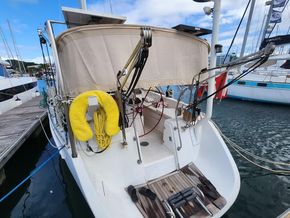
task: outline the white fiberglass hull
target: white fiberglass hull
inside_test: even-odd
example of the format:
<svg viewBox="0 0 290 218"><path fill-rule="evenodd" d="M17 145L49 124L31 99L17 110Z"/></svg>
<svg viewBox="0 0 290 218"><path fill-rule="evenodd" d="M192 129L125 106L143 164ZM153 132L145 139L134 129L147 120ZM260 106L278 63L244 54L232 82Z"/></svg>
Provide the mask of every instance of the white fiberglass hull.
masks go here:
<svg viewBox="0 0 290 218"><path fill-rule="evenodd" d="M265 75L250 75L241 80L229 86L228 91L228 97L237 99L254 101L271 103L286 104L290 104L290 83L289 79L285 79L285 75L283 78L276 78L272 78L271 81L269 79L265 79Z"/></svg>
<svg viewBox="0 0 290 218"><path fill-rule="evenodd" d="M137 164L137 148L136 143L133 139L135 135L132 127L126 130L128 142L128 146L124 148L119 144L122 139L121 133L114 137L111 146L103 153L93 156L88 156L78 145L78 158L72 158L70 148L65 148L61 150L61 156L66 162L71 172L93 213L95 217L105 218L106 217L126 217L131 218L143 217L142 215L130 198L125 189L130 184L135 185L145 183L157 177L167 174L175 170L170 165L170 158L149 163L143 160L142 164ZM212 217L221 217L233 204L239 192L240 186L240 179L237 167L225 143L211 121L204 118L195 128L191 134L186 133L182 134L183 148L177 153L181 167L189 162L193 162L214 185L218 191L226 200L226 205L217 213ZM64 136L53 123L54 118L50 118L50 125L53 137L56 144L59 148L65 144ZM188 140L193 142L193 147L186 147ZM174 121L167 121L167 127L172 125L173 129Z"/></svg>
<svg viewBox="0 0 290 218"><path fill-rule="evenodd" d="M290 104L290 84L288 89L274 88L261 87L245 86L241 87L240 85L234 84L228 89L228 97L233 98L238 98L236 99L255 101L271 103L288 104Z"/></svg>
<svg viewBox="0 0 290 218"><path fill-rule="evenodd" d="M26 89L23 91L12 96L8 99L0 102L0 114L4 113L26 102L39 95L39 93L37 93L37 86L34 87L30 89ZM8 78L2 78L4 77L0 78L0 88L1 86L0 94L2 94L1 92L5 93L4 89L5 90L10 89L32 83L36 83L37 79L34 77L28 77Z"/></svg>

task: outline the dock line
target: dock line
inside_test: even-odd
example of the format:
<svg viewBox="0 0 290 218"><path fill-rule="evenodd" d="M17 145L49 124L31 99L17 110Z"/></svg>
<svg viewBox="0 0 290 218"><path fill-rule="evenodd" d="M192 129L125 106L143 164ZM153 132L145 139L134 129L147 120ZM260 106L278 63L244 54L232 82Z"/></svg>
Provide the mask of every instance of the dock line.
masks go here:
<svg viewBox="0 0 290 218"><path fill-rule="evenodd" d="M24 179L10 191L2 197L1 196L0 203L3 201L7 198L14 192L23 184L29 179L37 173L48 163L49 163L49 161L53 159L59 152L61 150L66 146L64 144L61 148L54 152L51 156L35 169Z"/></svg>
<svg viewBox="0 0 290 218"><path fill-rule="evenodd" d="M279 175L283 175L288 176L290 175L290 170L288 169L275 169L268 167L269 166L259 164L256 160L258 160L275 165L279 165L290 166L290 163L279 162L270 160L256 155L244 149L238 145L234 142L230 140L227 136L225 136L216 123L212 122L214 126L215 126L217 130L229 145L243 158L250 163L261 169L269 171L272 173ZM253 158L255 160L252 160L245 156L246 155L247 155Z"/></svg>

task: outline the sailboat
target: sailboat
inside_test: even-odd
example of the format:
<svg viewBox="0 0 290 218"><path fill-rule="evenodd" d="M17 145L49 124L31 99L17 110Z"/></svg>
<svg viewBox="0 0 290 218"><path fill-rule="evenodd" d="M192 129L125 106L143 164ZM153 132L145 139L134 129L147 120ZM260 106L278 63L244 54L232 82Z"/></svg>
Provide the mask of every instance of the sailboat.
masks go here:
<svg viewBox="0 0 290 218"><path fill-rule="evenodd" d="M274 61L274 64L271 66L267 66L259 68L250 74L247 75L242 79L236 82L228 88L228 97L233 98L244 100L263 102L268 103L283 104L290 105L290 73L289 69L285 69L281 68L284 62L287 61L287 57L284 55L278 55L270 59Z"/></svg>
<svg viewBox="0 0 290 218"><path fill-rule="evenodd" d="M12 30L12 29L8 20L8 25L13 43L17 59L15 59L4 34L0 26L0 35L2 39L4 48L5 48L7 57L8 57L10 62L4 61L0 58L0 114L2 114L28 101L34 97L38 96L39 94L37 87L37 78L27 75L25 67L23 62L21 59L19 51L16 45ZM13 69L13 65L11 59L17 60L19 72Z"/></svg>
<svg viewBox="0 0 290 218"><path fill-rule="evenodd" d="M0 114L4 113L15 107L19 106L19 105L28 101L34 97L38 96L39 94L38 90L37 89L37 80L35 77L25 76L17 76L13 75L7 70L7 66L11 65L8 62L0 60Z"/></svg>
<svg viewBox="0 0 290 218"><path fill-rule="evenodd" d="M275 13L279 12L272 9L279 7L286 7L286 1L282 0L280 1L270 1L270 6L265 25L265 30L262 29L263 33L262 41L260 49L270 42L274 43L276 47L274 54L270 57L268 62L261 66L232 85L228 89L227 97L238 99L270 103L283 104L290 104L290 68L289 64L290 56L289 51L283 54L284 46L290 43L290 35L284 35L272 37L269 37L273 30L277 22L281 22L281 13L278 17L278 20L273 20L274 25L269 25L270 22ZM255 1L252 1L249 17L240 56L243 56L247 40L248 31L251 23L253 8L255 5ZM234 72L230 72L233 74L229 76L230 81L235 77ZM268 38L266 38L267 34Z"/></svg>
<svg viewBox="0 0 290 218"><path fill-rule="evenodd" d="M126 17L89 12L83 5L82 9L62 8L65 22L47 20L46 29L54 56L56 72L56 87L48 85L48 111L51 131L54 141L95 217L221 217L233 204L239 192L240 186L240 176L233 158L221 136L211 120L212 98L208 99L209 112L207 114L197 111L192 113L189 105L183 102L181 97L177 100L165 96L161 90L155 87L170 85L181 85L192 84L193 78L199 75L200 79L206 79L207 73L200 73L208 64L209 43L191 34L172 29L125 24ZM68 29L55 37L53 30L54 24L66 24ZM209 90L212 90L213 83L209 81ZM217 7L214 13L219 13Z"/></svg>

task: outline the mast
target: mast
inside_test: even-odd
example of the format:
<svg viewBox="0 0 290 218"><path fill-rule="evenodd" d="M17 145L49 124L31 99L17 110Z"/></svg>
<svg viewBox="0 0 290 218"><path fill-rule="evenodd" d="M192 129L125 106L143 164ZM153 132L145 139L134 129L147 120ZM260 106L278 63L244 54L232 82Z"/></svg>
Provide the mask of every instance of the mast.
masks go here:
<svg viewBox="0 0 290 218"><path fill-rule="evenodd" d="M18 65L21 75L22 73L22 67L23 69L23 70L26 74L27 73L23 62L20 56L18 49L17 49L15 40L11 26L9 20L7 20L8 25L12 40L13 41L13 45L15 50L16 56L18 60ZM20 61L22 61L21 65L20 62Z"/></svg>
<svg viewBox="0 0 290 218"><path fill-rule="evenodd" d="M253 12L256 0L251 0L251 5L250 9L247 23L245 32L244 36L241 50L240 57L243 57L244 55L246 45L248 37L248 35L251 23Z"/></svg>
<svg viewBox="0 0 290 218"><path fill-rule="evenodd" d="M267 32L267 28L268 28L271 16L273 7L273 1L269 1L265 3L267 4L265 5L269 5L270 3L270 5L267 17L264 28L264 30L263 34L261 38L261 44L264 40Z"/></svg>
<svg viewBox="0 0 290 218"><path fill-rule="evenodd" d="M267 15L266 16L265 14L263 19L261 28L259 34L256 44L255 49L255 51L257 51L261 37L263 31L263 27L265 23Z"/></svg>
<svg viewBox="0 0 290 218"><path fill-rule="evenodd" d="M8 44L3 31L2 30L1 26L0 29L0 33L3 43L5 50L7 54L8 59L9 57L9 62L11 66L12 67L13 67L12 60L13 58L14 60L13 53L12 54L11 50Z"/></svg>
<svg viewBox="0 0 290 218"><path fill-rule="evenodd" d="M81 9L86 10L87 10L86 0L79 0L81 8Z"/></svg>
<svg viewBox="0 0 290 218"><path fill-rule="evenodd" d="M214 0L213 22L212 33L211 45L210 56L210 68L212 68L216 67L216 55L215 44L216 46L218 40L219 24L221 8L221 0ZM209 77L213 77L212 78L208 80L208 96L215 92L215 77L214 79L215 71L213 70L209 72ZM213 102L214 96L211 97L207 99L206 114L207 118L209 118L209 120L212 116Z"/></svg>

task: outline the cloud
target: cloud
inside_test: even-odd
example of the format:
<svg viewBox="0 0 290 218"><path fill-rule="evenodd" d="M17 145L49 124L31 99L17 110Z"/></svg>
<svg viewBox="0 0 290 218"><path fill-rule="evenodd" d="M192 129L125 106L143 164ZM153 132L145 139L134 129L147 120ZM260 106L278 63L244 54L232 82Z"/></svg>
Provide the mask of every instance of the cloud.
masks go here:
<svg viewBox="0 0 290 218"><path fill-rule="evenodd" d="M24 59L24 61L37 63L38 64L43 64L44 63L43 58L42 56L40 56L32 58ZM49 60L48 56L45 56L46 62L50 61ZM53 58L54 57L50 56L51 61L53 62Z"/></svg>
<svg viewBox="0 0 290 218"><path fill-rule="evenodd" d="M181 23L211 29L212 25L212 17L204 15L203 8L205 6L213 7L213 3L209 3L203 4L194 2L190 0L135 0L118 0L120 1L112 0L113 12L120 15L127 17L127 23L134 23L157 26L170 27L177 25ZM245 9L248 0L241 0L237 1L229 0L222 0L222 10L220 22L220 42L228 43L224 46L228 46ZM88 4L88 9L100 12L110 13L110 6L108 2L104 0ZM253 18L253 23L257 22L261 23L261 19L264 15L265 11L262 10L260 6L264 4L264 0L257 0ZM236 43L240 44L241 34L244 34L244 27L239 32L240 39ZM245 25L247 19L242 23ZM252 32L256 33L256 29Z"/></svg>
<svg viewBox="0 0 290 218"><path fill-rule="evenodd" d="M203 4L195 4L194 2L186 0L157 0L138 0L134 1L123 0L119 1L112 1L113 9L114 14L119 14L127 17L127 23L132 23L156 25L160 26L169 27L176 25L189 18L194 14L203 14ZM110 9L108 5L107 1L100 1L100 2L89 4L88 7L91 10L102 12L110 13Z"/></svg>
<svg viewBox="0 0 290 218"><path fill-rule="evenodd" d="M212 16L206 16L203 11L203 7L208 6L213 8L213 3L207 3L203 4L194 2L190 0L118 0L111 0L113 13L127 17L127 23L135 23L154 26L171 27L182 23L185 24L212 29ZM249 0L240 0L236 1L230 0L221 0L221 7L220 30L218 43L223 45L224 49L222 49L226 52L231 42L239 22L243 14L248 1ZM252 19L252 23L249 36L247 42L246 53L248 53L255 50L257 37L261 28L263 17L268 8L264 6L265 0L256 0L256 5L254 11L254 15ZM245 18L234 42L231 52L239 53L242 44L248 15L246 14ZM88 5L88 9L103 13L110 13L111 9L108 1L106 0L95 2ZM210 36L205 37L210 43Z"/></svg>

